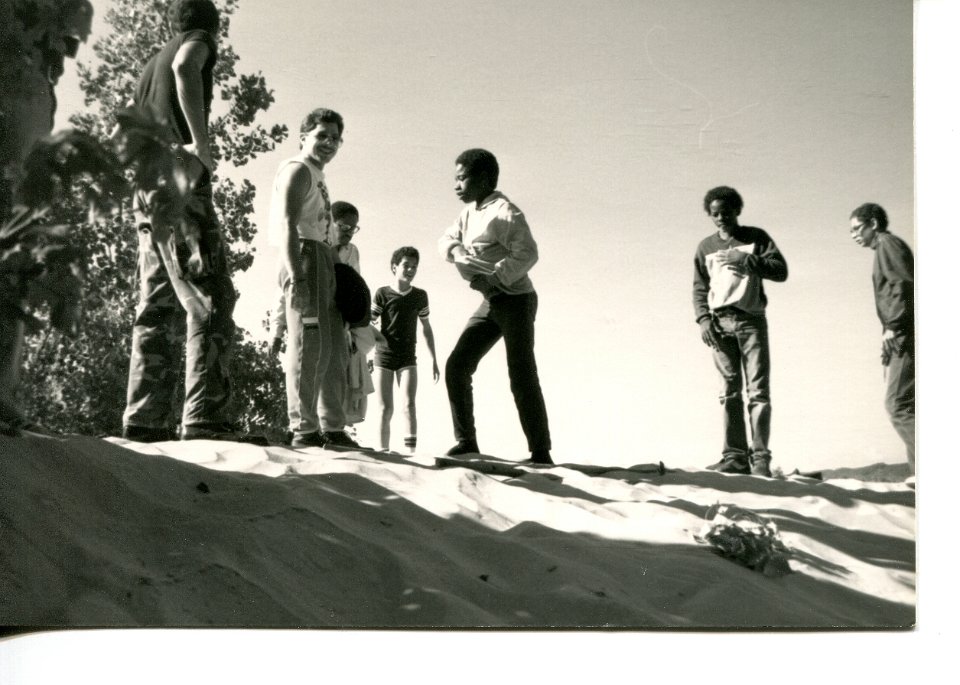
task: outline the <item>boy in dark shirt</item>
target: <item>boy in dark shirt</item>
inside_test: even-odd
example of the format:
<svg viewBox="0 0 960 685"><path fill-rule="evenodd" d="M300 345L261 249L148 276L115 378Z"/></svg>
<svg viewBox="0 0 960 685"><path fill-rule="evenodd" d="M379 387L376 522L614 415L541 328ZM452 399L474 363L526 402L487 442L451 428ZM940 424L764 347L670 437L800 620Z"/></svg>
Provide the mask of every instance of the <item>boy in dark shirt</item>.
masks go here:
<svg viewBox="0 0 960 685"><path fill-rule="evenodd" d="M760 228L741 226L738 221L744 202L735 189L723 186L709 190L703 201L704 209L719 230L702 241L695 254L693 298L696 320L700 327L703 342L713 350L713 359L722 379L720 398L724 411L724 441L721 461L708 467L721 472L770 476L770 354L765 311L767 300L763 287L763 279L781 282L787 279L787 264L770 236ZM752 441L748 447L742 395L745 384Z"/></svg>
<svg viewBox="0 0 960 685"><path fill-rule="evenodd" d="M403 394L403 407L407 430L403 444L410 453L415 451L417 440L417 421L415 399L417 389L416 324L419 318L432 360L432 373L435 384L440 376L436 356L433 332L429 319L429 306L427 292L411 285L419 265L419 253L414 247L400 247L391 256L391 270L394 275L394 283L376 290L372 306L372 321L379 324L384 341L377 343L374 360L374 383L381 407L380 449L389 450L390 423L393 413L393 389L394 377Z"/></svg>
<svg viewBox="0 0 960 685"><path fill-rule="evenodd" d="M218 10L211 0L175 0L168 9L168 19L175 34L147 63L136 89L133 105L167 126L172 137L182 145L179 160L189 178L192 197L179 227L151 223L156 198L139 191L134 202L138 221L140 297L135 316L123 435L130 440L148 442L175 438L170 416L179 359L176 343L186 318L186 362L185 393L180 439L245 439L230 426L231 396L228 363L234 333L233 310L237 298L227 267L224 242L213 205L211 179L214 168L207 125L213 93L213 68L217 58Z"/></svg>

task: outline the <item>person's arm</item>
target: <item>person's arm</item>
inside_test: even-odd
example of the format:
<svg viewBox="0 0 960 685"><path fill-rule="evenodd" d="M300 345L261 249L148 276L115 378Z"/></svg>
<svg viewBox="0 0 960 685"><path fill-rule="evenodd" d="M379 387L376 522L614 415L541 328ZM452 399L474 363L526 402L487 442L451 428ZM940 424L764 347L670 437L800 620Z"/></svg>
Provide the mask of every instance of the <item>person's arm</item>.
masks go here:
<svg viewBox="0 0 960 685"><path fill-rule="evenodd" d="M189 40L180 47L175 56L172 63L178 101L192 138L192 143L183 147L188 151L196 155L212 174L215 168L212 157L209 137L207 128L202 76L202 70L211 53L210 47L201 40Z"/></svg>
<svg viewBox="0 0 960 685"><path fill-rule="evenodd" d="M433 379L435 383L439 381L440 377L440 373L436 356L434 335L429 320L426 316L421 316L420 321L422 325L424 337L432 359L432 369Z"/></svg>
<svg viewBox="0 0 960 685"><path fill-rule="evenodd" d="M758 254L745 254L743 261L745 273L756 275L764 279L776 282L784 282L788 276L788 267L785 259L772 239L764 232L760 232L761 238L757 242Z"/></svg>
<svg viewBox="0 0 960 685"><path fill-rule="evenodd" d="M499 216L491 223L491 227L499 243L505 247L508 253L505 257L494 265L495 273L488 279L492 284L509 286L527 274L539 259L538 248L523 213L508 204L501 212Z"/></svg>
<svg viewBox="0 0 960 685"><path fill-rule="evenodd" d="M719 346L719 334L715 327L708 303L708 297L710 285L710 277L708 273L702 248L699 248L695 256L694 266L693 301L696 321L700 329L702 341L708 346L717 350Z"/></svg>
<svg viewBox="0 0 960 685"><path fill-rule="evenodd" d="M297 227L302 211L304 201L309 191L311 179L309 170L303 165L298 163L292 163L285 166L278 176L276 197L281 204L281 209L278 215L283 223L283 232L284 238L281 254L282 265L292 280L292 293L290 305L300 312L306 304L306 291L304 287L306 279L300 257L300 241Z"/></svg>
<svg viewBox="0 0 960 685"><path fill-rule="evenodd" d="M465 257L468 253L462 242L462 218L463 214L461 214L457 221L445 230L438 242L438 248L441 255L447 262L454 262L457 256Z"/></svg>
<svg viewBox="0 0 960 685"><path fill-rule="evenodd" d="M270 349L274 355L279 353L282 345L284 336L286 329L286 305L285 294L282 288L279 288L271 318L270 323L272 337Z"/></svg>
<svg viewBox="0 0 960 685"><path fill-rule="evenodd" d="M906 245L894 239L879 240L877 247L877 263L883 278L882 289L877 298L878 310L883 328L882 339L882 351L883 359L887 360L893 355L901 352L907 336L912 334L914 315L914 267L912 255Z"/></svg>

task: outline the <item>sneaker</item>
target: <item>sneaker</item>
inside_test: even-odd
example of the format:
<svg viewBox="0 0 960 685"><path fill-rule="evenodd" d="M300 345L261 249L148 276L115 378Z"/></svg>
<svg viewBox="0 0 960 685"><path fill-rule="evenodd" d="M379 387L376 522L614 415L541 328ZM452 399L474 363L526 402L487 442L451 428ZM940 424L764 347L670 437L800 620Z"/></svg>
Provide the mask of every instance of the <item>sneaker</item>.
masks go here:
<svg viewBox="0 0 960 685"><path fill-rule="evenodd" d="M294 436L289 444L293 448L324 447L326 442L323 436L318 431L314 431Z"/></svg>
<svg viewBox="0 0 960 685"><path fill-rule="evenodd" d="M734 456L736 457L724 457L721 461L706 467L709 470L716 471L722 473L747 474L751 474L751 468L748 459L745 457Z"/></svg>
<svg viewBox="0 0 960 685"><path fill-rule="evenodd" d="M264 446L269 446L269 441L263 436L243 433L238 431L229 423L199 423L182 426L180 436L181 441L202 439L209 440L229 441Z"/></svg>
<svg viewBox="0 0 960 685"><path fill-rule="evenodd" d="M529 461L534 464L555 465L551 457L549 450L545 449L536 449L531 452L531 457Z"/></svg>
<svg viewBox="0 0 960 685"><path fill-rule="evenodd" d="M176 440L176 434L170 428L158 428L130 425L124 425L122 433L122 438L133 442L148 443L170 441Z"/></svg>
<svg viewBox="0 0 960 685"><path fill-rule="evenodd" d="M364 449L345 432L342 430L338 431L327 431L323 433L321 437L324 442L323 449L338 450L360 450Z"/></svg>
<svg viewBox="0 0 960 685"><path fill-rule="evenodd" d="M480 452L479 448L475 439L468 440L461 440L444 454L447 456L457 456L469 454L476 454Z"/></svg>
<svg viewBox="0 0 960 685"><path fill-rule="evenodd" d="M751 475L754 475L768 477L772 477L770 466L771 458L770 456L755 456L751 455L749 462Z"/></svg>

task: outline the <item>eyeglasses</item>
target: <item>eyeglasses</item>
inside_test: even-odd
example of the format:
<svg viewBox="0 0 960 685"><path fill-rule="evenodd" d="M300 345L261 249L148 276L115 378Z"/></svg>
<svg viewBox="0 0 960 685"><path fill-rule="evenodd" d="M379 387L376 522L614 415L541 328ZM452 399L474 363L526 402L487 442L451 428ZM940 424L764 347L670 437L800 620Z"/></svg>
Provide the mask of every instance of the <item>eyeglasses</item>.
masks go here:
<svg viewBox="0 0 960 685"><path fill-rule="evenodd" d="M324 134L320 134L315 137L315 140L319 143L330 144L336 147L342 146L345 140L341 137Z"/></svg>
<svg viewBox="0 0 960 685"><path fill-rule="evenodd" d="M346 232L353 234L357 233L360 229L360 225L352 225L354 226L338 221L336 223L337 228L341 231Z"/></svg>
<svg viewBox="0 0 960 685"><path fill-rule="evenodd" d="M870 227L866 224L861 223L860 225L850 227L850 231L851 235L857 235L861 233L865 229Z"/></svg>

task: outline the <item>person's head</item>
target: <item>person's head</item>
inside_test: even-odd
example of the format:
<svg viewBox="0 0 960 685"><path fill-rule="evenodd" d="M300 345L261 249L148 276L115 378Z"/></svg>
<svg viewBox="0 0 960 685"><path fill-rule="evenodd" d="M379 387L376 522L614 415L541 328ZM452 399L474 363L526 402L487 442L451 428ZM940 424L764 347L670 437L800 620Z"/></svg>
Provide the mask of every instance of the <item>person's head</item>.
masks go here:
<svg viewBox="0 0 960 685"><path fill-rule="evenodd" d="M876 203L864 203L853 211L850 216L850 230L852 239L859 245L870 248L875 246L877 234L886 231L888 226L888 218L884 209Z"/></svg>
<svg viewBox="0 0 960 685"><path fill-rule="evenodd" d="M310 112L302 121L300 129L300 138L301 150L306 153L307 157L322 167L334 158L343 142L344 123L342 116L335 111L323 108L319 108Z"/></svg>
<svg viewBox="0 0 960 685"><path fill-rule="evenodd" d="M391 257L391 270L399 282L408 284L412 281L416 274L418 269L420 256L416 248L409 246L403 246L394 251Z"/></svg>
<svg viewBox="0 0 960 685"><path fill-rule="evenodd" d="M220 12L211 0L173 0L167 10L167 21L173 33L181 33L194 30L204 30L216 38L220 27Z"/></svg>
<svg viewBox="0 0 960 685"><path fill-rule="evenodd" d="M487 150L481 149L468 149L460 154L456 159L455 182L455 191L459 199L465 203L481 201L496 189L499 176L499 166L495 156Z"/></svg>
<svg viewBox="0 0 960 685"><path fill-rule="evenodd" d="M738 226L738 218L744 206L743 199L735 189L727 186L719 186L709 190L704 197L703 206L705 211L719 229L726 230Z"/></svg>
<svg viewBox="0 0 960 685"><path fill-rule="evenodd" d="M343 246L348 244L351 240L354 234L360 230L359 223L359 213L356 207L349 202L341 201L335 201L331 207L331 212L337 231L337 242L338 246Z"/></svg>

